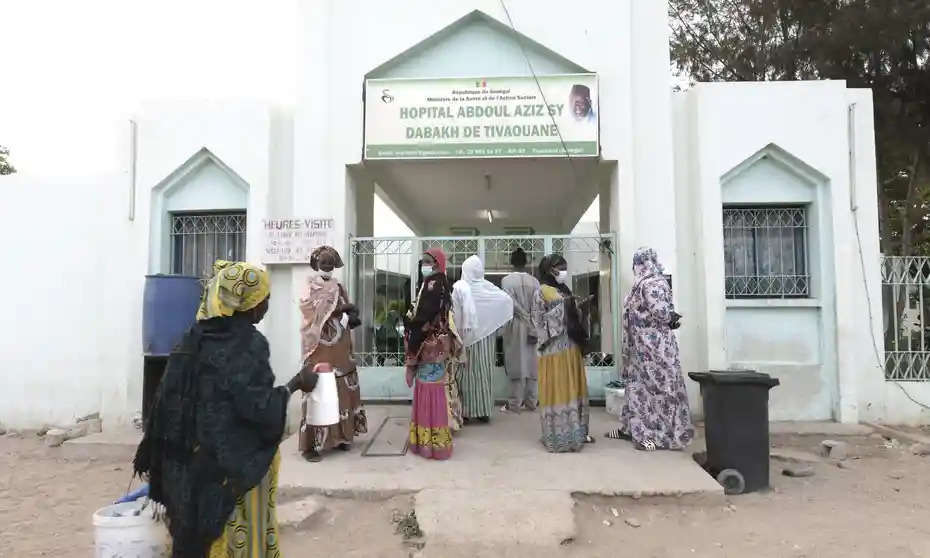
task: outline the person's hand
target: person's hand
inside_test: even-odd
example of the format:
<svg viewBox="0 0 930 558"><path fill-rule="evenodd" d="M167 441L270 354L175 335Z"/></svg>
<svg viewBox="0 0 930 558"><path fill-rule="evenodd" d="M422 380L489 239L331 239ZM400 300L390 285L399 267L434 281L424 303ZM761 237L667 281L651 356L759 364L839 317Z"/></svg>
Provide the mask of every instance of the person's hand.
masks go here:
<svg viewBox="0 0 930 558"><path fill-rule="evenodd" d="M590 295L582 297L576 296L572 297L577 308L582 309L587 308L594 299L594 295Z"/></svg>
<svg viewBox="0 0 930 558"><path fill-rule="evenodd" d="M408 387L412 388L414 384L415 370L415 366L407 366L406 369L405 379Z"/></svg>
<svg viewBox="0 0 930 558"><path fill-rule="evenodd" d="M323 364L312 365L307 363L295 377L297 381L297 387L304 392L309 392L313 390L319 379L317 373L319 371L332 371L328 364L323 363Z"/></svg>
<svg viewBox="0 0 930 558"><path fill-rule="evenodd" d="M355 304L349 303L345 303L337 306L333 313L339 314L348 313L357 313L358 310Z"/></svg>

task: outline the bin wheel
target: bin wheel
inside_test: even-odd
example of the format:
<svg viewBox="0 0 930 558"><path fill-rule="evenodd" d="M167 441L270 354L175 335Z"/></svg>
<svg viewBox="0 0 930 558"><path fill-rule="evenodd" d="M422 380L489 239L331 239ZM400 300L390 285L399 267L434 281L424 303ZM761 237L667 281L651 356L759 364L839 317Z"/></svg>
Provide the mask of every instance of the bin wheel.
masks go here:
<svg viewBox="0 0 930 558"><path fill-rule="evenodd" d="M717 475L716 480L724 489L726 495L738 495L743 493L745 489L745 480L742 474L735 469L724 469Z"/></svg>

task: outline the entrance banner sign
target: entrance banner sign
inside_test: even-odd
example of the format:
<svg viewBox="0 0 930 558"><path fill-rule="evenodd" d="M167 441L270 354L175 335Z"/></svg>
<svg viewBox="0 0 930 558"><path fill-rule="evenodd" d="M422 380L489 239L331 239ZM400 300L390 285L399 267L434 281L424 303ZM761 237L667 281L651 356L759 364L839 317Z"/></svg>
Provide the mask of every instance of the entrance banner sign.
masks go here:
<svg viewBox="0 0 930 558"><path fill-rule="evenodd" d="M309 264L312 253L317 247L324 245L335 246L335 220L331 218L314 218L292 217L288 218L263 219L263 235L262 264Z"/></svg>
<svg viewBox="0 0 930 558"><path fill-rule="evenodd" d="M598 83L596 74L568 74L529 77L413 79L370 79L365 82L365 159L497 158L587 156L599 156Z"/></svg>

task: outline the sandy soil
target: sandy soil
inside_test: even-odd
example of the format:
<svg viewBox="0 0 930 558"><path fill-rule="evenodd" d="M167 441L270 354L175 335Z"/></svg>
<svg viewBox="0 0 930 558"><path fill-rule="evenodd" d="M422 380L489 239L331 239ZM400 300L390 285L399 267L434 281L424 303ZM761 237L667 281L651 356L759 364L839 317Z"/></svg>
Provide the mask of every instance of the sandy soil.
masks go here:
<svg viewBox="0 0 930 558"><path fill-rule="evenodd" d="M712 557L801 558L930 557L930 457L915 457L906 446L887 448L883 438L845 438L851 445L851 456L840 469L835 463L816 464L814 477L795 479L780 475L784 463L772 460L772 492L730 498L728 504L709 504L686 500L631 500L578 496L576 510L577 538L559 549L481 548L479 542L467 548L431 547L428 543L421 553L404 545L391 523L395 510L408 511L412 501L405 497L377 502L327 499L324 510L304 532L282 531L281 538L285 557L345 556L374 558L507 556L540 558L547 556L587 557L630 556L639 558ZM127 463L110 460L68 460L55 450L46 449L36 437L0 437L0 556L21 558L35 556L92 557L93 539L90 514L125 491L131 478ZM822 437L777 436L773 445L814 452ZM626 524L625 518L633 518L642 525L636 529Z"/></svg>
<svg viewBox="0 0 930 558"><path fill-rule="evenodd" d="M772 460L772 490L766 493L731 497L728 505L704 506L697 504L580 498L576 513L579 533L570 556L608 556L608 549L624 550L623 555L650 558L689 556L702 557L819 558L930 557L930 457L916 457L907 450L907 445L888 449L881 438L842 438L851 444L850 455L841 468L834 463L817 464L813 478L791 478L783 476L784 463ZM777 436L773 440L776 446L816 452L822 437ZM643 525L638 528L629 527L623 520L631 516ZM620 519L614 519L610 507L622 510Z"/></svg>

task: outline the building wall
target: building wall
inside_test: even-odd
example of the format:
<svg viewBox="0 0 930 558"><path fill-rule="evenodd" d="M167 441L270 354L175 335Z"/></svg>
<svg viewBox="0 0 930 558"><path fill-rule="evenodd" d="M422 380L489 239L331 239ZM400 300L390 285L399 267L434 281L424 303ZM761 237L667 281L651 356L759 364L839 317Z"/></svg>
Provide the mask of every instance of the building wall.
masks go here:
<svg viewBox="0 0 930 558"><path fill-rule="evenodd" d="M6 293L5 310L0 317L0 422L11 428L37 427L43 424L63 423L96 411L108 416L124 416L130 362L138 362L141 376L141 353L131 356L131 344L141 348L141 339L132 338L131 332L139 331L142 277L129 273L134 249L128 213L128 188L124 175L61 178L51 183L27 176L14 175L0 179L4 202L0 207L0 236L3 240L6 273L0 274L0 292Z"/></svg>
<svg viewBox="0 0 930 558"><path fill-rule="evenodd" d="M245 206L248 212L247 259L260 263L261 220L269 215L269 204L278 203L274 210L289 215L289 201L270 194L269 183L282 192L290 190L292 161L291 117L257 102L168 102L144 106L137 115L137 149L134 218L130 220L129 125L117 135L124 146L123 173L111 176L75 177L53 181L18 175L2 178L5 203L0 206L0 231L5 239L29 238L24 242L5 241L5 254L16 274L4 274L0 284L12 297L13 310L0 318L0 330L4 343L0 365L4 389L0 391L0 420L11 427L36 427L44 423L64 422L90 412L101 412L107 426L125 423L142 407L142 296L146 274L170 271L160 257L168 238L152 211L153 189L204 147L249 185ZM271 342L273 367L287 378L296 371L292 366L279 366L279 360L300 350L283 331L294 331L300 326L294 311L298 294L292 286L292 270L271 269L275 295L269 317L262 325ZM193 174L182 195L183 209L220 209L243 206L241 199L209 195L221 179L215 166Z"/></svg>
<svg viewBox="0 0 930 558"><path fill-rule="evenodd" d="M750 367L780 377L783 384L772 391L772 419L831 419L853 422L877 405L883 382L872 345L869 321L861 319L871 309L874 316L880 316L874 145L869 92L849 91L841 81L751 84L699 84L675 101L676 181L679 197L679 239L687 239L680 256L695 278L676 296L686 310L698 310L701 324L682 333L683 347L695 354L688 360L704 368ZM724 293L722 206L725 201L760 203L810 202L811 271L814 279L810 300L725 300ZM804 180L795 180L764 161L728 183L735 170L765 149L771 149ZM866 279L874 296L867 302L853 220L859 216ZM861 105L852 127L857 133L854 158L850 161L849 106L851 99ZM859 203L856 215L850 209L851 195ZM853 181L864 186L851 191ZM863 392L865 386L880 388Z"/></svg>

